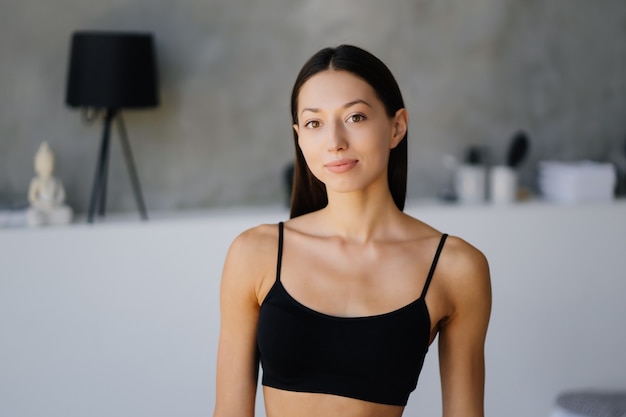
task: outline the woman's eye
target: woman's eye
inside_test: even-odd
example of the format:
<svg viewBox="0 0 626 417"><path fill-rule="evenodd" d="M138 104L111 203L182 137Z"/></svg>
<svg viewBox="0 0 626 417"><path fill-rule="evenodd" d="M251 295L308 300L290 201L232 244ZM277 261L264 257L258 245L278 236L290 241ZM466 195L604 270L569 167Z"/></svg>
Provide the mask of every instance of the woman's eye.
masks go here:
<svg viewBox="0 0 626 417"><path fill-rule="evenodd" d="M312 120L307 122L306 122L304 126L308 128L314 129L319 127L320 126L320 122L316 120Z"/></svg>
<svg viewBox="0 0 626 417"><path fill-rule="evenodd" d="M365 120L365 116L361 114L356 114L349 116L348 121L348 122L353 123L357 123Z"/></svg>

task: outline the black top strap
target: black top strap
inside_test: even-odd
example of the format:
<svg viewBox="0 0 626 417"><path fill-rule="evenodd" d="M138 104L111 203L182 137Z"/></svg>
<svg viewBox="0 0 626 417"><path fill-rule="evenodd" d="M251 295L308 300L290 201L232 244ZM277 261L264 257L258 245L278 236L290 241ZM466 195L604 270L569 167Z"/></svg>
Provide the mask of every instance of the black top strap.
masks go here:
<svg viewBox="0 0 626 417"><path fill-rule="evenodd" d="M283 241L283 232L284 226L283 222L279 222L278 226L279 228L278 250L277 262L276 277L276 281L280 281L281 265L282 261Z"/></svg>
<svg viewBox="0 0 626 417"><path fill-rule="evenodd" d="M438 260L444 245L446 239L448 235L444 233L441 238L432 263L421 295L421 298L425 297L434 273Z"/></svg>

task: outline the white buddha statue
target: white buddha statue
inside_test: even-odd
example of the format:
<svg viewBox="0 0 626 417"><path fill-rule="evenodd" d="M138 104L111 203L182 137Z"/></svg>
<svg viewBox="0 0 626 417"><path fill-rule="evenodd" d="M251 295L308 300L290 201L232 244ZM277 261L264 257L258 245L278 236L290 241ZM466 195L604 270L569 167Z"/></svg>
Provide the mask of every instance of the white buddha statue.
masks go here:
<svg viewBox="0 0 626 417"><path fill-rule="evenodd" d="M65 192L61 181L53 176L55 158L47 143L43 141L34 159L35 172L38 175L31 181L28 194L28 198L31 205L27 211L27 224L30 226L39 226L49 224L53 225L70 223L72 216L72 209L68 206L64 204L65 198Z"/></svg>

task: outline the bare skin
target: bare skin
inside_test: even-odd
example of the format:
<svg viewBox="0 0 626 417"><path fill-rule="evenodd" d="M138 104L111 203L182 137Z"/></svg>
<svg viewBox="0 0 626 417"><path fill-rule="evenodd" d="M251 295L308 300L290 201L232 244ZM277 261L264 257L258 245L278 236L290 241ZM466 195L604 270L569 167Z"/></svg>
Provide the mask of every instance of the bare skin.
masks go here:
<svg viewBox="0 0 626 417"><path fill-rule="evenodd" d="M386 178L388 150L397 145L406 132L408 117L404 108L389 118L374 92L368 84L347 72L329 70L315 75L304 84L299 95L299 123L294 126L299 135L299 144L311 170L327 187L329 205L321 210L285 222L285 229L281 281L292 297L310 308L329 315L344 317L362 317L393 311L419 298L442 233L402 212L393 203ZM488 263L482 253L460 238L450 236L446 243L425 300L431 319L431 343L438 334L444 417L483 417L484 345L491 304ZM258 367L256 360L256 330L260 305L276 279L277 225L262 225L244 232L231 245L224 267L221 289L221 326L217 370L217 398L214 417L253 417ZM263 387L267 417L309 417L331 416L354 417L400 417L404 407L379 404L327 394L293 392ZM339 169L328 161L338 161L347 166Z"/></svg>

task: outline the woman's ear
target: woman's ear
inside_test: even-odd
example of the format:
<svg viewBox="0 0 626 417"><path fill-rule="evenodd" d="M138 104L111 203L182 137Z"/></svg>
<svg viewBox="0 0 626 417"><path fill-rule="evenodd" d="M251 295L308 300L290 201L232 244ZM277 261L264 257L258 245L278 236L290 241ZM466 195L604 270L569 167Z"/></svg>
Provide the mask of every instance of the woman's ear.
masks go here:
<svg viewBox="0 0 626 417"><path fill-rule="evenodd" d="M298 124L293 124L292 126L297 136L298 135L299 137L299 128Z"/></svg>
<svg viewBox="0 0 626 417"><path fill-rule="evenodd" d="M390 144L392 149L396 147L406 135L408 127L408 113L405 108L401 108L395 113L393 120L393 128L391 142Z"/></svg>

